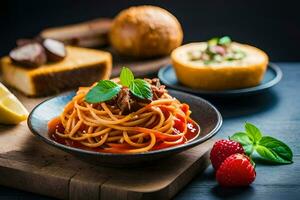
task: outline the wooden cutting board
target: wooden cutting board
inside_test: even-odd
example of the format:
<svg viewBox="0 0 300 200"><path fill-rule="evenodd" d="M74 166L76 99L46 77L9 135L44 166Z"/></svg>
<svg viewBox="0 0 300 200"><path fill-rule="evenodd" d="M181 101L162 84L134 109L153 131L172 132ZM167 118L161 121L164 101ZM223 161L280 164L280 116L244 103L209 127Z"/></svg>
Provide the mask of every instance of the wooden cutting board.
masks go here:
<svg viewBox="0 0 300 200"><path fill-rule="evenodd" d="M111 168L103 167L84 162L69 154L38 140L29 130L26 123L24 122L16 126L0 126L0 184L31 192L62 199L82 199L86 200L91 199L113 200L138 199L170 199L198 173L205 169L209 163L208 154L209 150L212 145L210 141L187 151L171 157L167 159L158 161L150 166L141 168ZM136 76L139 77L155 75L160 67L164 66L170 63L169 57L152 58L151 60L134 60L131 58L122 57L117 54L110 48L106 49L112 53L114 62L112 77L118 76L122 66L130 67ZM28 98L11 89L25 106L30 111L39 103L47 98Z"/></svg>
<svg viewBox="0 0 300 200"><path fill-rule="evenodd" d="M29 130L26 123L24 122L16 126L6 126L0 125L0 184L31 192L62 199L82 199L86 200L91 199L114 200L155 199L170 199L198 173L205 169L209 165L208 152L213 143L209 141L199 146L186 151L163 160L158 161L146 167L134 168L111 168L98 166L93 164L87 163L63 151L50 146L36 138ZM170 63L170 59L168 56L141 60L118 55L111 47L103 49L112 52L114 65L112 72L112 77L118 76L122 66L130 67L136 77L152 76L162 67ZM29 111L40 102L44 100L43 98L28 98L14 92Z"/></svg>
<svg viewBox="0 0 300 200"><path fill-rule="evenodd" d="M137 199L170 199L194 177L198 173L205 169L209 165L208 152L213 142L210 141L184 152L166 159L158 161L152 165L146 167L134 168L111 168L103 167L84 162L71 155L53 147L37 139L29 130L26 123L24 122L16 126L0 126L0 184L31 192L62 199L82 199L123 200L128 199L132 200ZM19 98L29 110L44 99L31 99L17 94Z"/></svg>

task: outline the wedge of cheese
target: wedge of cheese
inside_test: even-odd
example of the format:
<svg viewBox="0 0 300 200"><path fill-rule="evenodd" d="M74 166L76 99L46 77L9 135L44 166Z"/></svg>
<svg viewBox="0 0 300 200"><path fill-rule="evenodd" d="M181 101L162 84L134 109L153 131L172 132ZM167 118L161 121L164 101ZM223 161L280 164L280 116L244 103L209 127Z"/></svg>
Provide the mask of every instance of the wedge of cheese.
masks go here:
<svg viewBox="0 0 300 200"><path fill-rule="evenodd" d="M207 42L200 42L198 43L192 43L181 46L174 50L171 55L172 63L179 81L186 86L193 88L207 90L221 90L243 88L255 86L261 83L264 76L269 60L267 54L258 48L251 46L234 42L231 44L233 49L243 51L246 55L246 57L240 60L228 61L217 63L206 64L203 60L191 60L189 56L189 52L198 52L206 50Z"/></svg>
<svg viewBox="0 0 300 200"><path fill-rule="evenodd" d="M112 57L110 53L103 51L77 47L66 46L67 54L65 59L59 62L51 63L46 64L33 69L14 64L8 56L1 58L2 78L5 83L19 90L28 96L43 96L57 93L63 90L75 88L82 86L87 86L102 79L109 79L112 67Z"/></svg>

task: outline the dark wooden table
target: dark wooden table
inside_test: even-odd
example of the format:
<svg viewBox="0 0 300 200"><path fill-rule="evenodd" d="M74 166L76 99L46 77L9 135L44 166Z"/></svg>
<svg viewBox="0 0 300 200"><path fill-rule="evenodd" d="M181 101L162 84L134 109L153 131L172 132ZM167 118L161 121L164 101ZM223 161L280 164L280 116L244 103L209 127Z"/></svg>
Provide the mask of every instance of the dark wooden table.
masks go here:
<svg viewBox="0 0 300 200"><path fill-rule="evenodd" d="M216 137L221 138L225 138L237 131L243 130L243 123L246 121L256 124L264 133L275 137L284 141L291 147L294 153L294 163L290 165L268 165L262 162L258 162L256 167L257 177L254 183L249 187L241 189L225 189L218 186L215 180L212 168L210 167L202 174L198 176L177 195L175 199L181 200L185 199L189 200L204 199L220 199L224 198L235 199L282 199L286 200L293 199L300 199L300 63L278 63L283 72L283 79L279 84L269 91L260 95L249 97L243 97L232 99L213 99L212 102L218 107L222 114L224 119L224 123L222 128ZM50 198L0 186L0 199L41 199L45 200Z"/></svg>

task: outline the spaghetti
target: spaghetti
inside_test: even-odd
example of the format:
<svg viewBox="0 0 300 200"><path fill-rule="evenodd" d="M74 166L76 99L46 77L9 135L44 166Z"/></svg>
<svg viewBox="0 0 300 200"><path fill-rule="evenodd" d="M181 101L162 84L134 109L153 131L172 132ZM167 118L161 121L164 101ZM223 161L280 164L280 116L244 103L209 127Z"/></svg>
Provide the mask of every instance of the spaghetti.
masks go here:
<svg viewBox="0 0 300 200"><path fill-rule="evenodd" d="M196 138L200 131L200 127L190 117L190 112L188 104L183 104L165 92L157 99L135 111L128 114L120 114L120 110L117 106L108 104L107 102L96 103L92 104L85 101L85 97L90 89L89 87L81 87L71 101L65 107L62 113L59 117L54 119L49 122L49 132L52 139L62 144L78 148L100 152L115 153L138 153L162 149L186 143Z"/></svg>

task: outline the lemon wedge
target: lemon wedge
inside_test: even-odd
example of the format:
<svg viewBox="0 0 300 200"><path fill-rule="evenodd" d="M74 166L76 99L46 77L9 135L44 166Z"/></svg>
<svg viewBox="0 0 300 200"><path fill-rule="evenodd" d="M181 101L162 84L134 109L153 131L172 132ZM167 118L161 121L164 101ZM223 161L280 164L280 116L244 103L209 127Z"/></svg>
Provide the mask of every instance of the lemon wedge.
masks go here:
<svg viewBox="0 0 300 200"><path fill-rule="evenodd" d="M27 119L28 113L26 109L18 99L1 83L0 84L0 123L3 124L17 124Z"/></svg>

